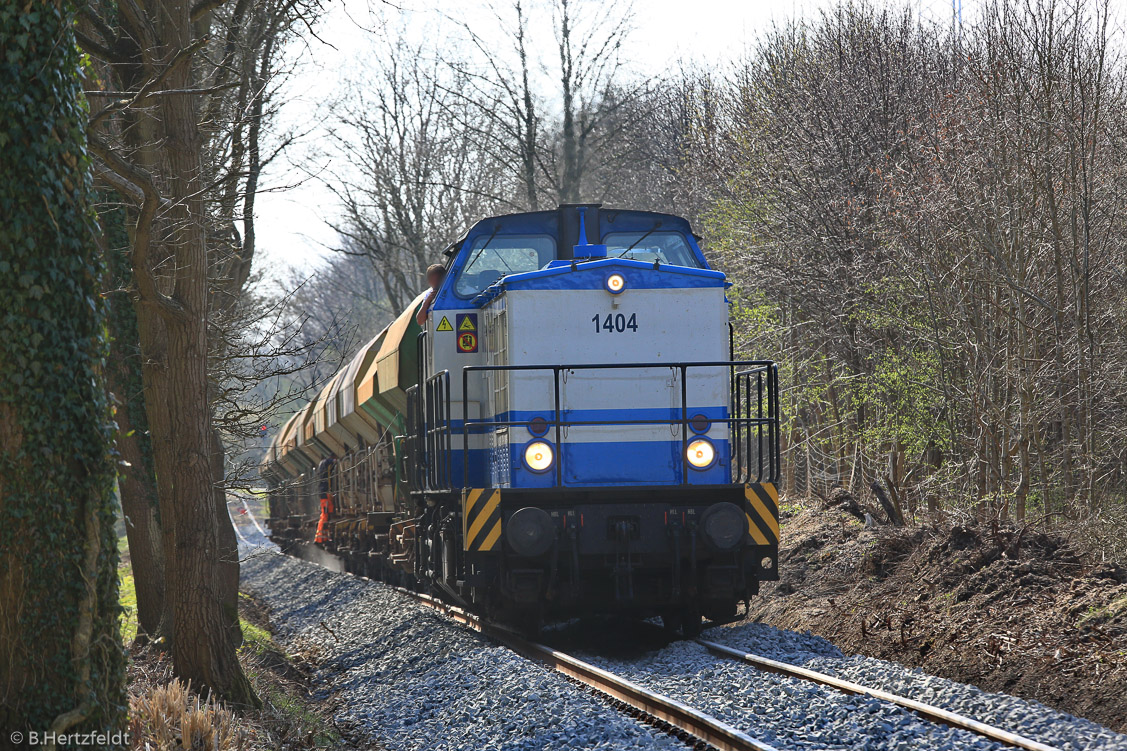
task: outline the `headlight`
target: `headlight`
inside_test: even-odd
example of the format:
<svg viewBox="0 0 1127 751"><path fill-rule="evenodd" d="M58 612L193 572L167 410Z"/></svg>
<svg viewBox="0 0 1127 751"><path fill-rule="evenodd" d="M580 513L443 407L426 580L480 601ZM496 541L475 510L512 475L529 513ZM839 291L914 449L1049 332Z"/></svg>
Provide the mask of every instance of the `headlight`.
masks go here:
<svg viewBox="0 0 1127 751"><path fill-rule="evenodd" d="M615 273L609 276L606 281L606 289L613 294L617 294L621 292L625 289L626 283L625 279L621 274Z"/></svg>
<svg viewBox="0 0 1127 751"><path fill-rule="evenodd" d="M544 441L534 441L526 445L524 452L524 461L529 470L535 472L545 472L552 466L554 455L551 445Z"/></svg>
<svg viewBox="0 0 1127 751"><path fill-rule="evenodd" d="M706 469L712 465L716 458L716 453L715 448L711 442L703 438L696 438L689 443L686 450L686 457L689 464L694 468L700 470Z"/></svg>

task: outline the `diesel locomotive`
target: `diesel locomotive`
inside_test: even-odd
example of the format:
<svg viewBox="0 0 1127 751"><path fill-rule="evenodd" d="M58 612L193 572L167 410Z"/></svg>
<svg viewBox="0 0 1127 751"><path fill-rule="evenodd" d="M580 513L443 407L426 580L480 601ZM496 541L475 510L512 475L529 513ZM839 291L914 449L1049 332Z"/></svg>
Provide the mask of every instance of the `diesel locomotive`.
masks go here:
<svg viewBox="0 0 1127 751"><path fill-rule="evenodd" d="M324 548L357 573L430 591L495 618L533 629L544 620L604 613L657 616L687 636L699 632L703 615L716 623L731 619L764 580L777 580L779 439L777 364L767 360L735 360L724 273L710 269L687 220L672 215L583 204L483 219L444 252L445 276L420 326L421 295L326 384L275 436L260 470L269 487L270 535L287 552Z"/></svg>

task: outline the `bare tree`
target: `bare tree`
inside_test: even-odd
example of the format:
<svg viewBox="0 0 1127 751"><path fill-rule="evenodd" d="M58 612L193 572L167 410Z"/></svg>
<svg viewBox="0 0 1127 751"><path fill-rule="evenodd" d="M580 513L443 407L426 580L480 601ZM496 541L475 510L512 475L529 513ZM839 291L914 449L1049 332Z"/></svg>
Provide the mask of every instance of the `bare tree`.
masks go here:
<svg viewBox="0 0 1127 751"><path fill-rule="evenodd" d="M980 515L1023 516L1031 509L1090 515L1125 487L1121 427L1127 403L1123 379L1121 174L1127 161L1123 117L1127 68L1110 45L1107 3L1056 0L1032 5L993 3L958 38L905 12L879 11L866 4L843 5L808 23L791 23L770 32L729 82L718 124L701 127L688 170L715 186L706 224L713 246L741 291L740 324L749 341L781 352L789 381L789 477L799 485L880 481L909 511L967 497Z"/></svg>
<svg viewBox="0 0 1127 751"><path fill-rule="evenodd" d="M589 184L593 166L616 156L625 157L612 120L621 120L645 91L645 81L627 81L622 50L632 31L633 5L627 0L599 3L588 0L553 0L549 7L552 24L552 41L540 29L523 0L514 0L510 6L490 6L494 24L508 43L508 54L491 41L493 35L464 22L459 22L476 54L474 61L454 59L447 63L463 77L463 86L451 92L463 99L474 118L464 124L479 148L521 187L512 199L529 210L538 210L544 203L577 202L589 194L601 195L603 187ZM558 108L542 95L551 90L558 98ZM538 50L554 49L554 54L544 60L537 56Z"/></svg>
<svg viewBox="0 0 1127 751"><path fill-rule="evenodd" d="M445 244L455 239L467 226L496 207L505 205L504 185L499 186L490 156L479 149L465 125L474 121L478 136L492 125L480 119L469 102L455 92L465 88L465 75L442 64L433 49L412 47L401 38L384 38L371 69L362 73L330 110L335 121L329 133L336 156L353 169L334 171L334 179L326 185L340 197L344 216L333 225L342 238L340 252L366 256L379 283L378 301L390 311L399 311L416 295L427 266L439 259Z"/></svg>
<svg viewBox="0 0 1127 751"><path fill-rule="evenodd" d="M164 563L163 636L169 640L176 672L241 704L258 702L237 661L237 555L223 492L224 454L212 413L217 386L208 364L216 342L208 322L229 314L245 285L254 249L253 202L263 161L259 146L268 85L278 45L303 15L315 12L318 5L287 0L190 1L162 0L143 4L85 5L78 40L97 62L89 94L95 104L88 128L99 177L125 199L129 209L129 245L146 412L150 432L160 515L160 540L148 540ZM241 218L247 231L241 239L233 224Z"/></svg>

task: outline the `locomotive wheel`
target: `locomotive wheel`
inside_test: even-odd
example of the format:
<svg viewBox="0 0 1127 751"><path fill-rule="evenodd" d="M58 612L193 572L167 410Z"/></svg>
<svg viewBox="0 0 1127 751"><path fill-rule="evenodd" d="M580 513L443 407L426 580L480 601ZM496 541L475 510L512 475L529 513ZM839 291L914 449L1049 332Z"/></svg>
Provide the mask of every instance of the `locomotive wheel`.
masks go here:
<svg viewBox="0 0 1127 751"><path fill-rule="evenodd" d="M703 611L706 618L711 622L717 625L732 622L739 619L738 612L738 606L736 602L720 601L707 603Z"/></svg>
<svg viewBox="0 0 1127 751"><path fill-rule="evenodd" d="M683 619L681 610L670 610L662 613L661 618L663 628L672 634L679 633Z"/></svg>
<svg viewBox="0 0 1127 751"><path fill-rule="evenodd" d="M702 620L700 606L693 604L685 607L681 612L681 620L680 629L683 636L687 639L692 639L698 637L702 630Z"/></svg>

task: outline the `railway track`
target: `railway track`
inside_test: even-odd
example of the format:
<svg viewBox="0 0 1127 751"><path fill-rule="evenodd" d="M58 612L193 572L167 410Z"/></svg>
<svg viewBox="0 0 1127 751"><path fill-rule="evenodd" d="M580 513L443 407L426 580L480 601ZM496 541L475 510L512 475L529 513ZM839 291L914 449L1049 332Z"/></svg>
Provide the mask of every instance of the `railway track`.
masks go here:
<svg viewBox="0 0 1127 751"><path fill-rule="evenodd" d="M642 719L683 739L724 751L766 751L774 747L696 709L548 646L529 641L504 627L488 623L469 612L433 597L397 587L403 593L492 638L525 658L544 664L608 698L621 708L626 708ZM758 669L819 684L849 694L864 695L902 707L929 721L969 731L993 741L1026 751L1061 751L1061 749L945 709L916 700L842 679L832 675L774 660L703 639L695 641L717 656L742 662Z"/></svg>
<svg viewBox="0 0 1127 751"><path fill-rule="evenodd" d="M758 669L808 681L833 688L844 693L864 695L903 707L930 721L970 731L994 741L1027 751L1061 751L1058 748L929 704L881 690L868 687L824 673L745 652L708 640L696 639L697 643L709 650L712 654L746 663Z"/></svg>
<svg viewBox="0 0 1127 751"><path fill-rule="evenodd" d="M660 730L700 748L724 751L777 751L775 747L695 708L549 646L528 640L505 626L489 622L462 608L426 594L395 585L395 590L469 628L489 637L521 656L549 667L608 700L615 707ZM990 740L1025 751L1063 751L1056 747L927 703L853 682L825 673L756 655L705 639L695 639L698 643L715 656L744 663L757 669L815 683L848 694L863 695L901 707L929 721L968 731Z"/></svg>
<svg viewBox="0 0 1127 751"><path fill-rule="evenodd" d="M530 641L503 627L484 621L472 613L427 595L396 587L400 592L491 638L526 658L543 664L607 698L617 707L659 729L696 746L723 751L777 751L774 747L698 710L550 647Z"/></svg>

